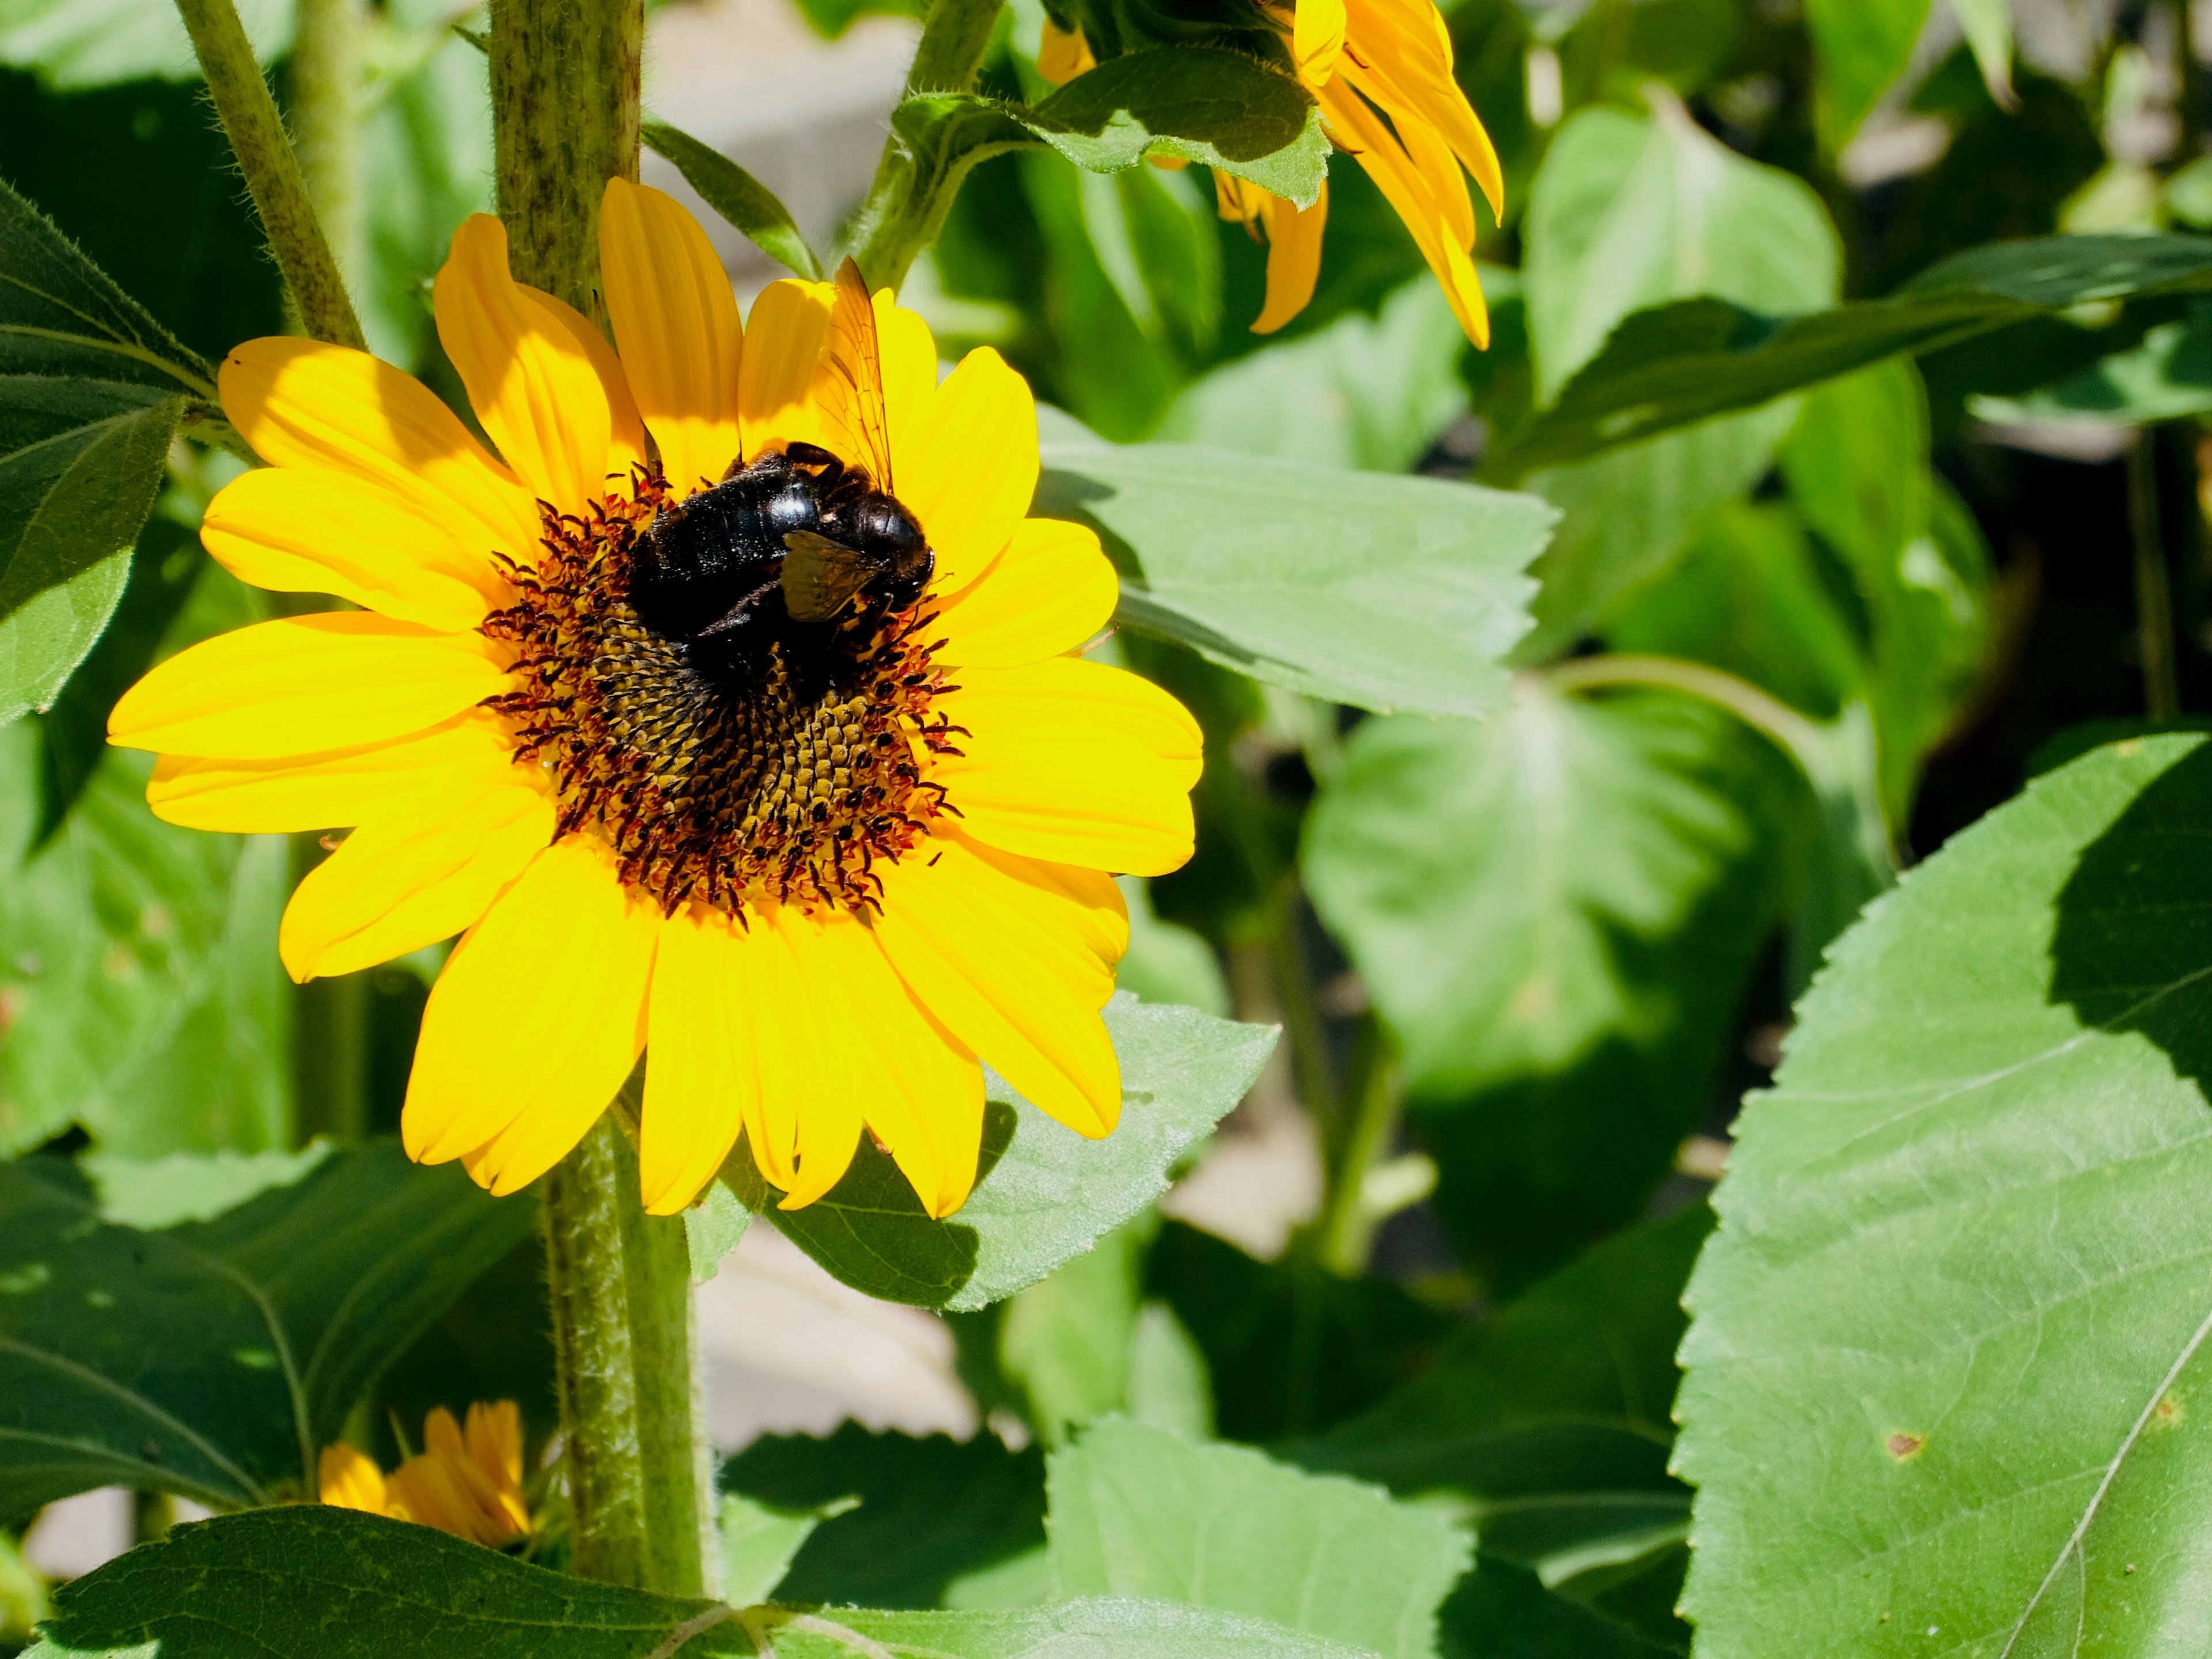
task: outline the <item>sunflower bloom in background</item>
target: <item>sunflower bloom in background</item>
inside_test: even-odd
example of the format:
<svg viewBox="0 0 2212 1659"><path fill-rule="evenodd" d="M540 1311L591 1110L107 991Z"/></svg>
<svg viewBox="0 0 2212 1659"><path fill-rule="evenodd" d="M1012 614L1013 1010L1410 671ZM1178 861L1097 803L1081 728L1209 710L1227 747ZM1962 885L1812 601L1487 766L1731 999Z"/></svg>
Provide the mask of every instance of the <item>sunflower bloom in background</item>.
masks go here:
<svg viewBox="0 0 2212 1659"><path fill-rule="evenodd" d="M362 353L289 337L249 342L221 370L225 412L269 468L240 477L210 506L203 539L232 572L265 588L332 593L364 609L269 621L204 643L156 667L117 705L111 740L160 754L148 799L169 822L225 831L354 830L292 896L279 942L295 979L351 971L462 933L428 1001L403 1115L404 1144L422 1162L458 1159L496 1194L523 1188L575 1146L646 1054L640 1157L647 1206L672 1214L704 1188L741 1134L787 1209L821 1197L845 1171L864 1128L890 1152L931 1214L956 1211L975 1178L986 1060L1038 1107L1090 1137L1111 1132L1121 1104L1118 1068L1101 1016L1128 932L1111 872L1161 873L1189 856L1200 735L1181 705L1138 677L1072 655L1106 624L1117 598L1115 574L1089 530L1026 516L1039 470L1034 404L1024 382L987 349L939 382L927 327L877 295L883 438L897 490L934 555L920 599L852 635L827 683L777 647L741 675L709 675L629 604L629 580L656 516L750 459L809 443L837 452L853 428L852 381L830 350L832 288L787 280L763 294L746 327L701 228L667 197L613 180L600 219L604 294L619 354L573 309L510 278L501 224L481 215L463 226L434 287L438 331L497 459L419 382Z"/></svg>
<svg viewBox="0 0 2212 1659"><path fill-rule="evenodd" d="M366 1455L343 1442L324 1449L319 1464L319 1500L325 1505L367 1511L428 1526L495 1548L526 1535L531 1517L521 1491L522 1451L519 1410L514 1401L471 1405L465 1430L443 1407L434 1409L424 1422L425 1450L406 1460L387 1478Z"/></svg>
<svg viewBox="0 0 2212 1659"><path fill-rule="evenodd" d="M1468 179L1470 174L1497 218L1504 214L1504 179L1495 148L1453 76L1454 54L1448 28L1434 0L1296 0L1295 8L1268 7L1302 82L1316 100L1329 140L1357 159L1413 236L1470 341L1486 349L1490 321L1472 255L1478 231ZM1306 210L1231 174L1216 173L1217 204L1222 219L1243 224L1269 246L1265 301L1253 331L1273 333L1297 316L1310 301L1317 277L1328 207L1327 190ZM1045 78L1062 82L1091 65L1091 52L1081 35L1048 20L1037 66Z"/></svg>

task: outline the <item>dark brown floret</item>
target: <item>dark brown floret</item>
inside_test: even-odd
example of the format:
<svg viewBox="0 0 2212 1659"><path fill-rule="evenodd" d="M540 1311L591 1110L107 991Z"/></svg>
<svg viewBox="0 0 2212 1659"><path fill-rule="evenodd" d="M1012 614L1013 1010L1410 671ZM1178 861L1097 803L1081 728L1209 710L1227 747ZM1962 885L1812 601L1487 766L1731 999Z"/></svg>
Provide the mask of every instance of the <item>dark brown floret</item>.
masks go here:
<svg viewBox="0 0 2212 1659"><path fill-rule="evenodd" d="M926 780L915 753L951 753L954 728L931 705L947 685L921 633L934 615L927 602L885 621L823 689L818 674L797 682L778 642L745 684L709 679L692 668L685 647L646 629L625 598L634 543L668 497L659 480L640 479L629 496L609 495L580 520L540 503L544 547L536 569L511 568L518 602L487 617L482 631L515 647L514 690L488 701L514 728L516 763L546 766L560 803L559 833L595 830L616 852L622 880L650 894L666 915L694 901L738 916L764 895L805 907L863 911L878 902L876 866L913 849L945 805L942 787Z"/></svg>

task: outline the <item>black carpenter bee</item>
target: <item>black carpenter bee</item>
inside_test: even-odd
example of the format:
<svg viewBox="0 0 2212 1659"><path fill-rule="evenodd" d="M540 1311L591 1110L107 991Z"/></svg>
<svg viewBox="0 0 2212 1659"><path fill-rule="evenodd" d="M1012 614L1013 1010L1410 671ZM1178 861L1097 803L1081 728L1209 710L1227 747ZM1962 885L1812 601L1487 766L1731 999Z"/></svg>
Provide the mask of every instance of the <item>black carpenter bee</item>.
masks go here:
<svg viewBox="0 0 2212 1659"><path fill-rule="evenodd" d="M649 629L687 647L693 665L712 679L744 678L757 672L771 643L782 644L787 662L802 678L826 680L868 643L882 619L915 603L933 573L933 556L917 519L894 495L880 349L872 301L856 265L848 258L838 274L827 353L830 393L824 411L854 458L849 462L818 445L799 442L732 465L721 482L660 513L641 536L629 580L629 603Z"/></svg>

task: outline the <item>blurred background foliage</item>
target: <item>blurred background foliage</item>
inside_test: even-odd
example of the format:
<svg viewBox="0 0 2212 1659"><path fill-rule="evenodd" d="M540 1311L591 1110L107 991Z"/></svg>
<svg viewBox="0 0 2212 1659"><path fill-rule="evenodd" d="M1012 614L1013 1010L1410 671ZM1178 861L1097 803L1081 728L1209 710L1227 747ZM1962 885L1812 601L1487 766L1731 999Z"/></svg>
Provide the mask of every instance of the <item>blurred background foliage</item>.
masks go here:
<svg viewBox="0 0 2212 1659"><path fill-rule="evenodd" d="M2081 307L1523 477L1489 464L1636 311L1705 295L1773 315L1886 296L1946 256L1997 237L2212 228L2212 157L2203 150L2207 8L2169 0L1463 0L1445 9L1462 82L1504 156L1509 212L1480 239L1495 343L1468 347L1407 234L1357 167L1338 162L1318 290L1279 335L1255 337L1267 251L1215 211L1196 171L1079 172L1039 151L982 162L908 288L947 355L994 345L1057 408L1105 440L1200 445L1224 477L1247 459L1513 484L1560 510L1509 705L1483 722L1364 714L1258 684L1176 646L1126 634L1106 648L1182 696L1206 728L1197 858L1132 895L1137 931L1125 987L1286 1029L1277 1060L1183 1190L1045 1284L952 1324L960 1377L998 1433L961 1443L866 1431L757 1439L728 1466L728 1487L786 1507L865 1496L799 1549L787 1593L895 1606L1012 1606L1040 1594L1044 1447L1111 1412L1434 1496L1478 1522L1484 1556L1444 1609L1445 1650L1488 1652L1501 1621L1554 1620L1559 1653L1678 1650L1687 1492L1665 1473L1680 1295L1741 1094L1765 1080L1818 954L1868 896L2019 788L2038 747L2080 720L2212 708L2198 446L2212 409L2212 310L2172 300ZM264 605L208 562L193 536L199 508L236 463L179 446L112 626L60 701L0 734L0 1152L88 1152L111 1163L266 1152L391 1129L434 954L300 992L276 965L276 918L314 847L175 830L145 812L141 760L100 746L106 705L150 661ZM0 6L0 172L198 352L284 327L280 294L169 8L153 0L11 0ZM430 325L428 285L457 223L489 204L485 75L447 0L368 5L356 222L339 231L373 349L452 391ZM550 1429L532 1245L523 1245L391 1370L365 1429L503 1394ZM819 226L852 204L835 155L780 156L758 136L724 145ZM1019 0L994 46L986 89L1032 94L1041 9ZM258 0L247 20L283 94L295 21L285 0ZM866 0L799 0L808 27L860 41ZM40 1591L0 1547L0 1633ZM2171 673L2138 627L2145 598L2171 606ZM714 66L667 63L659 85L711 99ZM668 0L655 35L710 7ZM763 0L749 26L796 23Z"/></svg>

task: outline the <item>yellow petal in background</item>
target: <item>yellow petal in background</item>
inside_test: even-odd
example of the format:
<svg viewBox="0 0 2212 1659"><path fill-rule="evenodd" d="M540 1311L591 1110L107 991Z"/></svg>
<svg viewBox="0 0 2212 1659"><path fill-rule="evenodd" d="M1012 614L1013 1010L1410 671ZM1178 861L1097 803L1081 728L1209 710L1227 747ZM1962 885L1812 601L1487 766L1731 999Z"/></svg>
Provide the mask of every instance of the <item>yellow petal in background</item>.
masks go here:
<svg viewBox="0 0 2212 1659"><path fill-rule="evenodd" d="M1488 315L1475 269L1468 252L1455 242L1449 229L1455 216L1437 204L1427 183L1394 135L1356 92L1339 81L1324 89L1320 99L1325 117L1415 239L1471 342L1486 349L1490 334Z"/></svg>
<svg viewBox="0 0 2212 1659"><path fill-rule="evenodd" d="M295 981L355 971L453 937L474 923L552 836L556 811L549 794L519 768L502 766L487 775L456 778L451 793L419 796L357 830L301 882L286 909L279 934L280 955Z"/></svg>
<svg viewBox="0 0 2212 1659"><path fill-rule="evenodd" d="M1109 623L1118 600L1118 579L1095 533L1083 525L1030 518L1018 524L1004 552L975 580L942 603L933 635L946 641L934 659L950 666L1014 666L1068 652L1087 642Z"/></svg>
<svg viewBox="0 0 2212 1659"><path fill-rule="evenodd" d="M110 742L166 753L247 760L315 755L410 735L442 722L507 688L508 678L478 635L440 634L361 611L294 617L257 624L208 640L160 664L124 695L109 717Z"/></svg>
<svg viewBox="0 0 2212 1659"><path fill-rule="evenodd" d="M1326 179L1313 206L1302 210L1286 199L1268 196L1260 211L1268 242L1264 301L1261 313L1250 326L1253 332L1264 335L1277 331L1297 315L1310 301L1316 283L1328 211Z"/></svg>
<svg viewBox="0 0 2212 1659"><path fill-rule="evenodd" d="M747 349L743 352L739 378L739 416L744 459L755 459L771 443L818 441L821 426L811 401L817 367L828 336L832 293L830 284L783 279L769 284L757 300L745 326Z"/></svg>
<svg viewBox="0 0 2212 1659"><path fill-rule="evenodd" d="M915 513L937 556L933 588L948 595L975 579L1006 546L1035 495L1039 468L1035 403L1026 382L988 347L972 351L936 391L911 441L896 453L898 498Z"/></svg>
<svg viewBox="0 0 2212 1659"><path fill-rule="evenodd" d="M1096 60L1081 31L1063 31L1048 16L1044 20L1036 64L1039 75L1051 85L1059 86L1096 66Z"/></svg>
<svg viewBox="0 0 2212 1659"><path fill-rule="evenodd" d="M537 495L566 514L580 514L605 492L613 418L598 371L565 325L528 296L509 275L505 228L496 218L479 213L468 219L454 234L450 257L434 281L434 306L439 338L465 386L477 416L517 476Z"/></svg>
<svg viewBox="0 0 2212 1659"><path fill-rule="evenodd" d="M483 550L472 548L386 489L347 476L303 469L271 467L245 472L216 495L206 511L200 535L209 552L241 580L268 590L335 594L386 617L440 631L474 629L493 605L507 603L506 585Z"/></svg>
<svg viewBox="0 0 2212 1659"><path fill-rule="evenodd" d="M501 723L492 714L473 710L416 736L331 753L270 761L246 761L164 756L157 763L146 795L155 816L185 827L240 833L278 833L354 827L386 809L429 795L446 796L492 767L513 764Z"/></svg>
<svg viewBox="0 0 2212 1659"><path fill-rule="evenodd" d="M486 559L495 551L522 561L538 546L540 523L531 494L484 449L436 396L412 377L364 352L302 339L270 336L234 348L220 370L220 392L226 416L255 452L270 465L343 473L383 487Z"/></svg>
<svg viewBox="0 0 2212 1659"><path fill-rule="evenodd" d="M418 1162L438 1163L468 1153L471 1175L499 1194L512 1191L541 1174L580 1139L625 1079L644 1045L646 1000L659 917L624 891L605 853L572 836L544 850L462 939L446 964L426 1006L402 1119L403 1142Z"/></svg>
<svg viewBox="0 0 2212 1659"><path fill-rule="evenodd" d="M957 690L947 692L937 705L969 735L955 738L963 755L935 759L930 776L945 786L967 835L996 848L1030 858L1125 873L1155 875L1179 867L1192 852L1194 827L1188 793L1200 770L1200 738L1195 722L1174 698L1134 674L1077 659L1056 658L1020 668L963 670Z"/></svg>
<svg viewBox="0 0 2212 1659"><path fill-rule="evenodd" d="M1311 88L1326 84L1334 73L1346 42L1346 0L1296 0L1292 33L1292 54L1297 77Z"/></svg>
<svg viewBox="0 0 2212 1659"><path fill-rule="evenodd" d="M884 878L884 913L874 929L885 953L915 994L1030 1101L1082 1134L1103 1137L1118 1122L1121 1099L1118 1064L1098 1012L1113 993L1111 965L1091 947L1102 928L1094 921L1091 938L1066 923L1073 902L1064 888L1027 879L1021 860L988 858L958 840L946 840L926 860L903 860Z"/></svg>
<svg viewBox="0 0 2212 1659"><path fill-rule="evenodd" d="M386 1483L381 1472L372 1460L349 1443L337 1443L323 1449L318 1465L318 1501L324 1504L380 1515L389 1513Z"/></svg>
<svg viewBox="0 0 2212 1659"><path fill-rule="evenodd" d="M743 332L728 276L702 229L685 209L661 191L613 178L606 185L599 225L601 261L610 319L637 407L658 442L665 474L678 498L719 479L740 451L738 405Z"/></svg>

